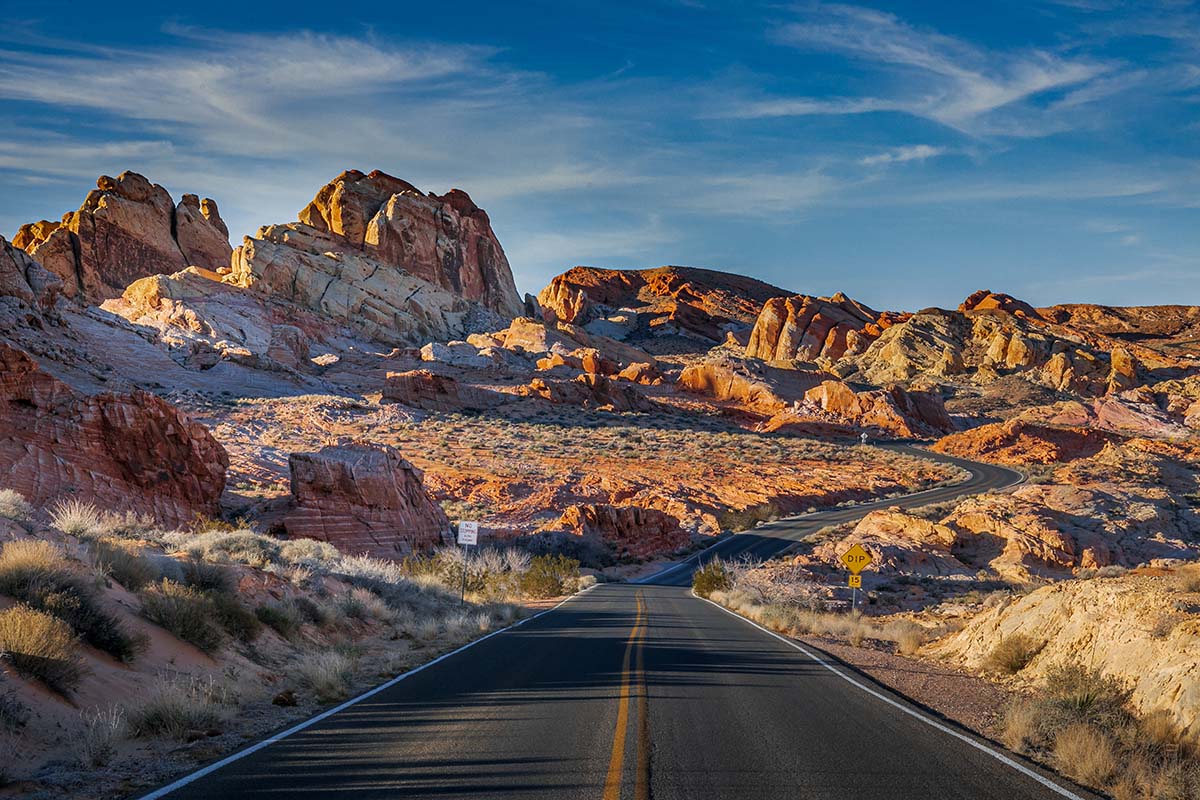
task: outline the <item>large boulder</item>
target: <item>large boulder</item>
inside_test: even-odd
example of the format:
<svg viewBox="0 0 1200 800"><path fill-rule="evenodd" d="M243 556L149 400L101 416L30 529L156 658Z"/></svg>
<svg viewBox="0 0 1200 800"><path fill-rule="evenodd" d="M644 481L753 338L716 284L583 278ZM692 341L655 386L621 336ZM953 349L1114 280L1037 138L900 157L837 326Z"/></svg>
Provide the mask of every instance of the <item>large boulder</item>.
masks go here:
<svg viewBox="0 0 1200 800"><path fill-rule="evenodd" d="M296 453L289 457L292 497L290 507L282 517L281 526L287 536L325 540L347 554L366 554L383 558L398 558L441 543L449 524L446 515L423 487L423 474L388 446L363 444L347 446L328 446L315 453Z"/></svg>
<svg viewBox="0 0 1200 800"><path fill-rule="evenodd" d="M999 311L1017 316L1038 320L1042 319L1041 314L1029 304L1004 293L997 293L985 289L976 291L965 299L958 310L964 313L971 311Z"/></svg>
<svg viewBox="0 0 1200 800"><path fill-rule="evenodd" d="M211 269L228 266L231 251L227 229L213 201L187 194L177 207L166 190L139 174L126 171L117 177L101 176L78 210L65 214L60 222L42 221L23 225L13 241L63 280L65 295L89 303L119 297L130 282L157 273L174 273L191 264Z"/></svg>
<svg viewBox="0 0 1200 800"><path fill-rule="evenodd" d="M40 325L44 315L54 311L62 288L62 281L27 254L0 237L0 332L10 332L21 325Z"/></svg>
<svg viewBox="0 0 1200 800"><path fill-rule="evenodd" d="M578 504L567 507L552 528L569 532L588 538L596 538L612 546L619 556L648 557L675 550L688 543L690 537L680 526L679 519L660 510L628 505L590 504Z"/></svg>
<svg viewBox="0 0 1200 800"><path fill-rule="evenodd" d="M803 399L805 393L822 381L821 373L814 371L780 369L759 363L730 358L714 358L683 368L676 384L682 391L705 396L717 401L734 403L754 412L771 415L777 414Z"/></svg>
<svg viewBox="0 0 1200 800"><path fill-rule="evenodd" d="M148 393L84 395L43 371L31 357L19 350L0 343L0 486L18 491L36 506L45 507L60 500L78 499L109 510L134 512L152 517L165 527L185 524L198 515L216 515L229 461L226 452L203 425L195 422L161 398Z"/></svg>
<svg viewBox="0 0 1200 800"><path fill-rule="evenodd" d="M619 412L651 412L658 408L657 404L627 383L617 381L603 375L584 373L571 380L559 380L535 378L527 385L518 388L518 395L542 398L552 403Z"/></svg>
<svg viewBox="0 0 1200 800"><path fill-rule="evenodd" d="M834 362L844 356L860 354L887 328L906 319L907 315L877 312L839 293L829 298L802 295L768 300L757 318L746 349L746 356L771 361L815 361L820 357Z"/></svg>

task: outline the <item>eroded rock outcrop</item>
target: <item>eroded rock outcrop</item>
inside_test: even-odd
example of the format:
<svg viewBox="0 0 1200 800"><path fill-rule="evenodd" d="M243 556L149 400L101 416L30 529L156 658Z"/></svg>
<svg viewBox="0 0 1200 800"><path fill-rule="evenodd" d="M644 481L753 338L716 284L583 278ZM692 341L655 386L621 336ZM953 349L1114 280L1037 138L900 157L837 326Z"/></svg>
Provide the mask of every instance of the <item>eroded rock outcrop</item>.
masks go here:
<svg viewBox="0 0 1200 800"><path fill-rule="evenodd" d="M780 369L759 363L730 358L715 358L683 368L676 384L681 390L706 396L714 400L733 402L762 414L777 414L803 398L806 391L820 384L823 374L815 371Z"/></svg>
<svg viewBox="0 0 1200 800"><path fill-rule="evenodd" d="M1054 427L1017 418L1004 422L991 424L949 435L931 446L934 451L978 460L992 460L1007 463L1027 463L1050 464L1091 457L1101 451L1106 444L1116 438L1111 433L1086 427Z"/></svg>
<svg viewBox="0 0 1200 800"><path fill-rule="evenodd" d="M695 268L671 266L642 270L614 270L580 266L556 277L537 297L547 323L563 322L583 325L605 319L623 310L638 318L630 321L630 331L648 335L659 333L679 333L715 342L721 341L727 331L745 329L752 325L764 302L771 298L789 295L786 290L740 275Z"/></svg>
<svg viewBox="0 0 1200 800"><path fill-rule="evenodd" d="M53 314L62 288L62 281L54 274L46 270L30 256L0 237L0 331L10 332L21 326L40 326L44 315Z"/></svg>
<svg viewBox="0 0 1200 800"><path fill-rule="evenodd" d="M287 536L325 540L347 554L367 554L383 558L398 558L440 543L450 523L441 508L428 494L423 485L423 475L394 449L383 445L326 446L316 453L296 453L289 457L292 499L290 507L283 516L281 526Z"/></svg>
<svg viewBox="0 0 1200 800"><path fill-rule="evenodd" d="M413 370L404 372L387 372L382 392L382 401L402 403L411 407L440 412L456 412L466 410L484 410L494 407L504 400L505 396L497 392L464 385L452 377L437 374L427 370Z"/></svg>
<svg viewBox="0 0 1200 800"><path fill-rule="evenodd" d="M126 171L117 177L101 176L78 210L65 214L60 222L44 221L23 225L13 241L63 280L65 295L89 303L119 297L130 283L156 273L174 273L192 264L214 270L228 265L231 251L227 229L213 201L186 194L177 206L165 189L139 174Z"/></svg>
<svg viewBox="0 0 1200 800"><path fill-rule="evenodd" d="M148 393L84 395L43 371L26 353L0 343L0 485L18 491L37 507L49 507L59 500L78 499L105 509L149 515L165 527L186 524L199 514L216 515L228 465L228 455L203 425L196 423L160 398Z"/></svg>
<svg viewBox="0 0 1200 800"><path fill-rule="evenodd" d="M1000 311L1017 316L1035 319L1041 319L1040 313L1029 304L1004 293L996 293L985 289L976 291L965 299L958 310L963 313L971 311Z"/></svg>
<svg viewBox="0 0 1200 800"><path fill-rule="evenodd" d="M818 407L823 411L857 427L872 429L903 438L924 438L943 435L955 428L946 412L941 394L936 390L904 389L895 385L876 390L856 391L841 381L826 381L805 393L805 401Z"/></svg>
<svg viewBox="0 0 1200 800"><path fill-rule="evenodd" d="M538 397L554 403L621 412L648 412L656 410L657 404L625 382L619 382L603 375L584 373L571 380L560 380L535 378L526 386L518 387L518 394L529 397Z"/></svg>
<svg viewBox="0 0 1200 800"><path fill-rule="evenodd" d="M828 299L803 295L768 300L756 320L746 351L746 356L771 361L815 361L820 357L834 362L844 356L860 354L887 328L905 319L907 315L877 312L839 293Z"/></svg>
<svg viewBox="0 0 1200 800"><path fill-rule="evenodd" d="M551 527L556 530L564 530L581 536L598 538L614 548L618 556L647 557L673 551L688 543L690 536L681 528L679 519L660 510L628 505L590 504L578 504L567 507L558 521Z"/></svg>

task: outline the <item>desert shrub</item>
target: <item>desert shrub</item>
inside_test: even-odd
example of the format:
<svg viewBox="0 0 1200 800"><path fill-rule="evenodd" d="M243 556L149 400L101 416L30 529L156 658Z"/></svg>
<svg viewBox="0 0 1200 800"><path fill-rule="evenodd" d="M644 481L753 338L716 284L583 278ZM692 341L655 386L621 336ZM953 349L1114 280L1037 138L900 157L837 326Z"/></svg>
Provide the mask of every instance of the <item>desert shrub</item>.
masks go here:
<svg viewBox="0 0 1200 800"><path fill-rule="evenodd" d="M1118 756L1111 737L1099 729L1086 723L1073 723L1056 734L1053 747L1054 763L1059 771L1073 779L1090 786L1104 786L1116 772L1119 766Z"/></svg>
<svg viewBox="0 0 1200 800"><path fill-rule="evenodd" d="M104 534L103 515L95 506L73 499L58 502L52 509L50 515L53 526L64 533L81 538L94 538Z"/></svg>
<svg viewBox="0 0 1200 800"><path fill-rule="evenodd" d="M533 556L529 569L521 576L520 587L522 593L531 598L546 598L559 596L565 592L568 581L573 581L579 578L579 561L560 555Z"/></svg>
<svg viewBox="0 0 1200 800"><path fill-rule="evenodd" d="M1172 577L1174 586L1178 591L1192 593L1200 593L1200 564L1191 564L1176 568Z"/></svg>
<svg viewBox="0 0 1200 800"><path fill-rule="evenodd" d="M1003 714L1001 728L1001 739L1007 747L1015 751L1021 752L1029 745L1037 744L1040 740L1042 716L1041 706L1035 701L1027 698L1021 698L1009 703Z"/></svg>
<svg viewBox="0 0 1200 800"><path fill-rule="evenodd" d="M340 560L341 555L335 547L326 542L310 539L290 539L285 541L280 545L279 558L290 565L306 567L312 569L328 570Z"/></svg>
<svg viewBox="0 0 1200 800"><path fill-rule="evenodd" d="M80 711L80 717L84 728L79 744L78 760L83 767L104 767L110 762L115 753L117 743L124 737L126 729L124 712L114 705L105 710Z"/></svg>
<svg viewBox="0 0 1200 800"><path fill-rule="evenodd" d="M220 563L227 562L239 563L260 568L264 568L277 562L280 556L281 541L246 529L229 531L215 530L195 535L175 535L170 539L194 559Z"/></svg>
<svg viewBox="0 0 1200 800"><path fill-rule="evenodd" d="M1041 650L1044 644L1022 634L1014 634L1004 638L992 648L984 660L983 665L986 670L1005 675L1014 675L1024 669Z"/></svg>
<svg viewBox="0 0 1200 800"><path fill-rule="evenodd" d="M261 632L262 624L257 615L243 604L236 595L211 592L205 595L212 605L215 619L224 630L240 641L245 642L253 641Z"/></svg>
<svg viewBox="0 0 1200 800"><path fill-rule="evenodd" d="M913 655L917 653L925 641L926 633L923 627L913 622L905 620L901 620L889 624L885 627L884 636L896 642L898 652L903 655Z"/></svg>
<svg viewBox="0 0 1200 800"><path fill-rule="evenodd" d="M14 541L6 544L0 552L0 594L6 594L36 609L52 614L65 622L88 643L124 661L131 661L145 646L144 638L128 632L118 619L106 611L96 585L74 570L59 550L49 543L40 541Z"/></svg>
<svg viewBox="0 0 1200 800"><path fill-rule="evenodd" d="M292 639L297 635L304 620L302 613L295 603L287 601L271 601L256 608L254 612L259 621L271 628L285 638Z"/></svg>
<svg viewBox="0 0 1200 800"><path fill-rule="evenodd" d="M77 685L84 671L78 650L78 640L68 624L49 614L24 605L18 605L0 612L0 653L4 653L17 671L24 675L38 679L57 691L66 692Z"/></svg>
<svg viewBox="0 0 1200 800"><path fill-rule="evenodd" d="M325 651L305 656L295 667L295 673L304 685L312 691L319 702L330 702L343 699L349 694L353 682L354 666L352 660L345 655L336 651Z"/></svg>
<svg viewBox="0 0 1200 800"><path fill-rule="evenodd" d="M0 489L0 517L19 522L28 522L33 519L34 509L20 493L10 489Z"/></svg>
<svg viewBox="0 0 1200 800"><path fill-rule="evenodd" d="M236 577L229 567L221 564L210 563L193 558L181 562L181 579L184 584L200 592L214 594L232 594L236 588Z"/></svg>
<svg viewBox="0 0 1200 800"><path fill-rule="evenodd" d="M692 589L700 597L708 598L716 591L725 591L731 588L733 583L732 578L724 562L718 558L714 558L693 573Z"/></svg>
<svg viewBox="0 0 1200 800"><path fill-rule="evenodd" d="M129 712L128 729L132 735L140 737L163 736L182 740L190 731L210 729L222 721L222 706L227 700L224 689L210 678L179 677L174 679L162 678L154 685L145 701Z"/></svg>
<svg viewBox="0 0 1200 800"><path fill-rule="evenodd" d="M386 621L393 618L394 612L382 598L368 589L356 587L335 599L334 604L335 612L338 616L361 620L381 620Z"/></svg>
<svg viewBox="0 0 1200 800"><path fill-rule="evenodd" d="M128 590L136 591L161 577L161 571L155 562L118 541L105 538L95 540L92 544L97 566L106 574L115 580Z"/></svg>
<svg viewBox="0 0 1200 800"><path fill-rule="evenodd" d="M1065 664L1046 672L1045 690L1049 703L1063 714L1065 722L1079 721L1092 723L1111 730L1131 719L1128 705L1132 692L1125 683L1116 677L1103 675L1099 670L1091 669L1078 664Z"/></svg>
<svg viewBox="0 0 1200 800"><path fill-rule="evenodd" d="M111 538L124 540L157 541L163 537L152 518L136 514L132 512L118 513L112 512L102 513L101 518L100 531L102 535Z"/></svg>
<svg viewBox="0 0 1200 800"><path fill-rule="evenodd" d="M219 649L224 638L217 620L216 610L210 598L193 588L167 579L163 580L148 587L141 592L142 612L146 618L164 628L179 638L192 644L206 652L211 653Z"/></svg>
<svg viewBox="0 0 1200 800"><path fill-rule="evenodd" d="M616 564L616 557L613 547L601 540L582 537L559 531L546 531L520 538L520 546L532 556L545 555L560 555L579 561L581 565L589 568L600 569Z"/></svg>
<svg viewBox="0 0 1200 800"><path fill-rule="evenodd" d="M29 710L17 697L17 688L5 688L4 672L0 671L0 731L16 731L24 727L28 720ZM0 647L0 654L4 649Z"/></svg>

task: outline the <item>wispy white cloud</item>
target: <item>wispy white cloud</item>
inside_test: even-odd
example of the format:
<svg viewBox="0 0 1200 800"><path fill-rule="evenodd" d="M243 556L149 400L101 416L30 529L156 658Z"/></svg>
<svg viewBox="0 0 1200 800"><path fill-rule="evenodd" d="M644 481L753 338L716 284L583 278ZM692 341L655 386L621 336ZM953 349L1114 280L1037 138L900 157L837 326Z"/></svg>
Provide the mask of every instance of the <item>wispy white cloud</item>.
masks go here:
<svg viewBox="0 0 1200 800"><path fill-rule="evenodd" d="M942 155L947 152L945 148L922 144L910 146L905 146L896 148L860 159L859 163L865 166L877 166L914 161L921 161Z"/></svg>
<svg viewBox="0 0 1200 800"><path fill-rule="evenodd" d="M839 53L883 70L891 96L834 98L775 98L736 105L725 115L746 118L827 114L858 114L885 111L902 112L936 121L954 129L974 134L991 133L990 117L1002 110L1027 113L1032 109L1023 107L1043 94L1085 85L1116 68L1112 64L1081 57L1068 57L1041 49L996 52L932 30L913 27L893 14L848 5L816 5L801 20L780 24L771 32L772 39L779 44L813 51ZM1046 123L1025 119L1022 125L1003 125L1008 135L1041 135Z"/></svg>

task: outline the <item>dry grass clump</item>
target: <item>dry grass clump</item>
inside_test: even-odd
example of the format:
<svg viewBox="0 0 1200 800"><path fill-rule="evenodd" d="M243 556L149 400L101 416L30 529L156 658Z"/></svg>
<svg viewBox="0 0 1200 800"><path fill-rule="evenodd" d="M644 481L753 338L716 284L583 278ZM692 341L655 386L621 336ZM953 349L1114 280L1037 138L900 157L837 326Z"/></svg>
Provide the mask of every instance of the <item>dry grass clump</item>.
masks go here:
<svg viewBox="0 0 1200 800"><path fill-rule="evenodd" d="M1172 576L1173 584L1178 591L1190 593L1200 593L1200 564L1191 564L1182 566L1176 568Z"/></svg>
<svg viewBox="0 0 1200 800"><path fill-rule="evenodd" d="M295 667L294 672L303 684L314 693L317 700L324 703L341 700L348 696L353 683L354 673L354 663L352 659L338 651L325 651L304 656Z"/></svg>
<svg viewBox="0 0 1200 800"><path fill-rule="evenodd" d="M103 515L96 507L78 500L73 499L58 502L51 510L50 515L52 525L63 533L80 538L94 538L103 534Z"/></svg>
<svg viewBox="0 0 1200 800"><path fill-rule="evenodd" d="M131 735L141 737L161 736L183 740L189 732L207 730L220 725L224 715L223 706L229 705L232 699L226 688L211 678L184 677L161 678L151 690L147 699L129 712L128 729Z"/></svg>
<svg viewBox="0 0 1200 800"><path fill-rule="evenodd" d="M21 674L40 680L53 689L65 693L77 685L83 673L83 665L79 653L78 640L69 625L52 615L24 605L18 605L0 612L0 650Z"/></svg>
<svg viewBox="0 0 1200 800"><path fill-rule="evenodd" d="M263 624L271 628L286 639L291 640L296 638L306 617L294 601L283 600L269 602L258 607L254 612L258 620Z"/></svg>
<svg viewBox="0 0 1200 800"><path fill-rule="evenodd" d="M1038 642L1023 634L1014 634L1004 638L994 646L983 662L984 669L990 672L1005 675L1015 675L1025 668L1044 647L1044 643Z"/></svg>
<svg viewBox="0 0 1200 800"><path fill-rule="evenodd" d="M20 493L10 489L0 489L0 517L23 523L29 522L33 519L34 509Z"/></svg>
<svg viewBox="0 0 1200 800"><path fill-rule="evenodd" d="M7 542L0 551L0 592L61 619L88 643L124 661L131 661L145 646L145 638L129 633L117 618L104 609L103 602L95 582L80 574L57 548L47 542L27 540Z"/></svg>
<svg viewBox="0 0 1200 800"><path fill-rule="evenodd" d="M111 761L115 753L117 743L126 735L126 724L124 712L116 706L112 706L107 709L86 710L79 712L84 731L79 741L78 760L83 767L104 767Z"/></svg>
<svg viewBox="0 0 1200 800"><path fill-rule="evenodd" d="M367 588L355 587L348 592L335 598L332 605L335 616L365 621L378 620L387 622L395 618L396 612L378 595Z"/></svg>
<svg viewBox="0 0 1200 800"><path fill-rule="evenodd" d="M102 538L93 541L91 545L97 566L101 572L109 576L130 591L136 591L161 577L162 571L158 564L140 552L134 545L112 538Z"/></svg>
<svg viewBox="0 0 1200 800"><path fill-rule="evenodd" d="M1104 786L1119 768L1118 756L1112 739L1105 732L1089 723L1073 723L1056 734L1053 744L1053 760L1058 771L1085 785Z"/></svg>
<svg viewBox="0 0 1200 800"><path fill-rule="evenodd" d="M217 651L223 643L224 637L217 620L216 610L211 600L207 596L193 588L164 578L159 582L146 588L140 593L143 614L146 618L164 628L179 638L192 644L209 654Z"/></svg>
<svg viewBox="0 0 1200 800"><path fill-rule="evenodd" d="M1002 721L1002 741L1011 748L1039 758L1080 783L1123 800L1200 797L1200 742L1183 734L1173 715L1163 709L1138 717L1130 705L1130 690L1122 681L1077 664L1066 664L1051 670L1039 691L1008 706Z"/></svg>
<svg viewBox="0 0 1200 800"><path fill-rule="evenodd" d="M907 620L898 620L884 625L884 634L890 639L896 643L898 652L903 655L910 656L916 654L924 644L927 636L925 629L914 622Z"/></svg>

